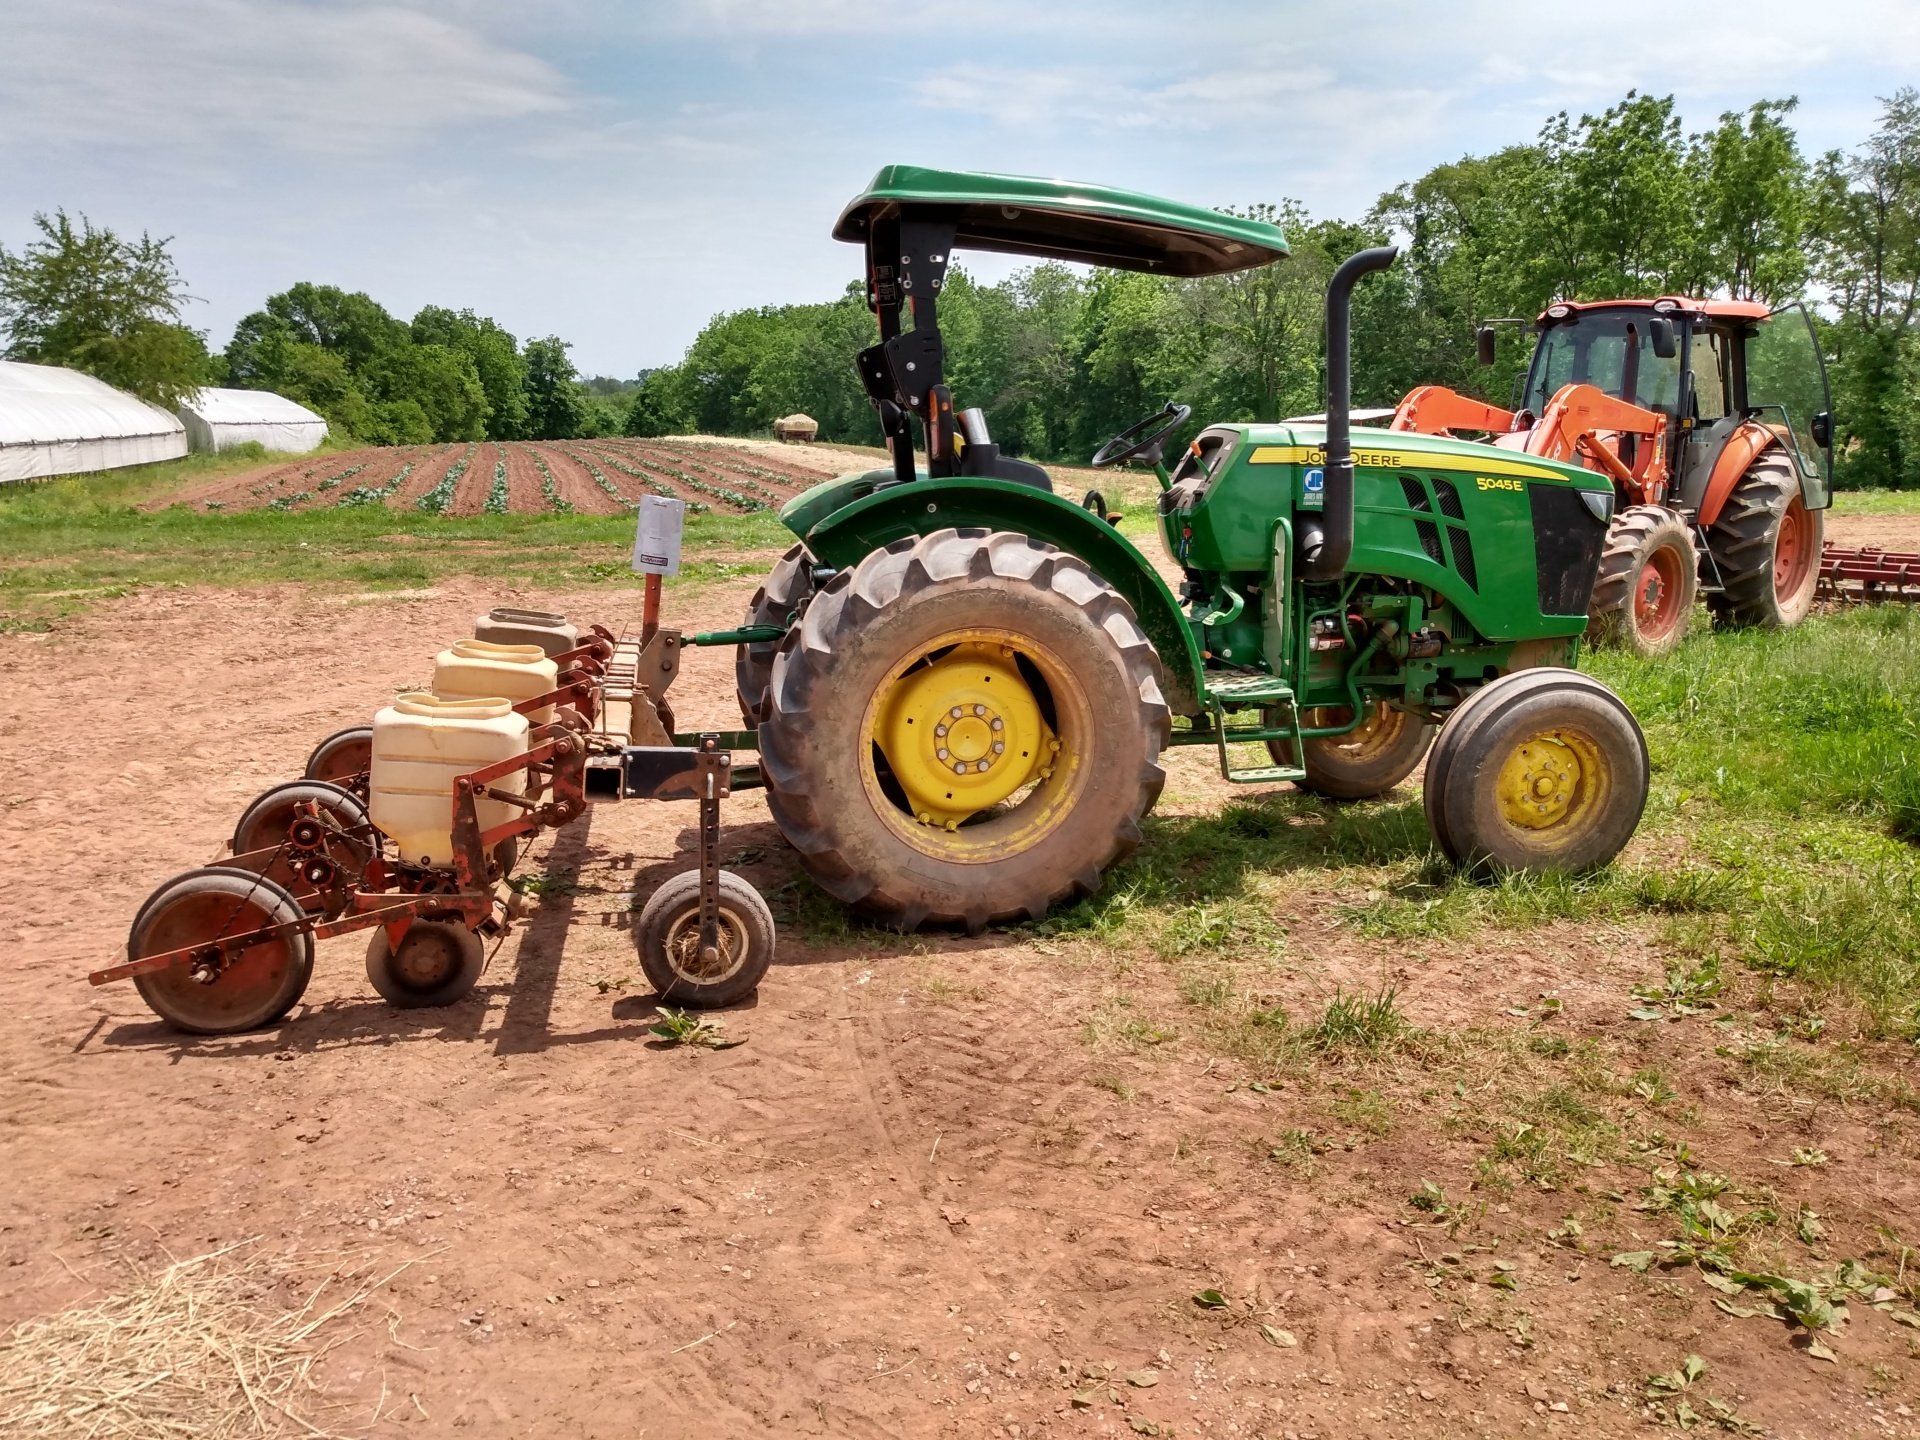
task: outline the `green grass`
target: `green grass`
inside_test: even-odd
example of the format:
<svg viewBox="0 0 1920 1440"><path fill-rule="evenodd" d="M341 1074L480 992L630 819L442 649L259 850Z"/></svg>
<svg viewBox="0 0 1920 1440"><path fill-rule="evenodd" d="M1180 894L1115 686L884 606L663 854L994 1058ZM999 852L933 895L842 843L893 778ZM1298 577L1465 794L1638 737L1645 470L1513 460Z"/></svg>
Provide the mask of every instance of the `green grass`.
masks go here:
<svg viewBox="0 0 1920 1440"><path fill-rule="evenodd" d="M1621 693L1643 723L1653 758L1653 788L1638 842L1619 863L1590 877L1508 877L1489 884L1466 881L1433 851L1414 789L1369 804L1333 806L1282 789L1233 800L1213 815L1150 817L1144 843L1097 894L1050 918L1044 929L1137 962L1143 956L1175 967L1175 982L1220 1048L1255 1060L1301 1051L1302 1027L1290 1027L1259 992L1290 957L1289 926L1305 910L1324 908L1365 939L1399 945L1565 922L1579 928L1611 923L1646 930L1685 986L1701 974L1748 975L1788 1013L1833 997L1858 1006L1864 1035L1920 1039L1920 606L1885 606L1817 616L1792 633L1714 633L1705 626L1675 655L1653 663L1605 652L1582 662ZM1649 974L1649 994L1669 985L1670 976Z"/></svg>
<svg viewBox="0 0 1920 1440"><path fill-rule="evenodd" d="M1920 490L1880 490L1841 491L1834 496L1833 509L1837 515L1920 515Z"/></svg>
<svg viewBox="0 0 1920 1440"><path fill-rule="evenodd" d="M296 512L259 509L211 513L178 505L150 512L137 507L189 484L261 467L261 457L198 457L154 467L0 489L0 551L8 560L0 575L0 630L44 629L59 618L140 586L202 584L239 586L289 581L362 590L420 588L453 574L553 584L629 583L633 517L556 513L455 518L375 505L331 506ZM778 548L785 534L773 514L735 515L690 514L685 532L688 556L678 583L703 583L759 570L700 560L702 550Z"/></svg>

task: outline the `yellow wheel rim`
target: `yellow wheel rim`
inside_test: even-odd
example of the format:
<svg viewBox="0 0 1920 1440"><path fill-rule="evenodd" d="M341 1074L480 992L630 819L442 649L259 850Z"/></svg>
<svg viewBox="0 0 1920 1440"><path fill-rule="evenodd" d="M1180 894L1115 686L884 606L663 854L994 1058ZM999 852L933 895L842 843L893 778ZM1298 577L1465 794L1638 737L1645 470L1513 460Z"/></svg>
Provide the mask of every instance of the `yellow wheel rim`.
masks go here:
<svg viewBox="0 0 1920 1440"><path fill-rule="evenodd" d="M1554 727L1520 739L1501 766L1496 784L1499 813L1507 824L1557 847L1604 812L1604 801L1612 779L1605 754L1590 738L1574 730Z"/></svg>
<svg viewBox="0 0 1920 1440"><path fill-rule="evenodd" d="M1095 724L1091 701L1079 679L1052 651L1031 637L998 628L967 628L944 633L916 646L876 685L864 713L859 744L864 787L875 810L900 839L928 856L944 861L985 864L1018 857L1044 843L1074 810L1090 780L1072 739Z"/></svg>
<svg viewBox="0 0 1920 1440"><path fill-rule="evenodd" d="M1014 647L982 638L968 638L884 684L870 713L870 739L877 743L917 823L951 829L1007 800L1032 781L1050 776L1059 745L1045 721L1038 699L1020 669Z"/></svg>

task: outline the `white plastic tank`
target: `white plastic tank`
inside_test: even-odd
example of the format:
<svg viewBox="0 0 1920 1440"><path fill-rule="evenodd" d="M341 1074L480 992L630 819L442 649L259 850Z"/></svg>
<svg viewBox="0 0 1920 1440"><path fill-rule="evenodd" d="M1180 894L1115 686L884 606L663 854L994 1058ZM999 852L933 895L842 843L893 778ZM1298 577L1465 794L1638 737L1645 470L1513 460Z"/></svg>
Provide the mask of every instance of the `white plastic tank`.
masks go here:
<svg viewBox="0 0 1920 1440"><path fill-rule="evenodd" d="M475 620L474 638L500 644L537 645L550 657L576 648L581 643L582 631L560 614L501 605Z"/></svg>
<svg viewBox="0 0 1920 1440"><path fill-rule="evenodd" d="M434 694L447 699L506 698L512 705L552 691L557 686L558 668L538 645L502 644L476 639L461 639L437 656L432 687ZM528 718L534 726L552 721L554 709L550 704L531 713Z"/></svg>
<svg viewBox="0 0 1920 1440"><path fill-rule="evenodd" d="M418 692L405 694L375 715L373 729L369 808L373 823L393 842L403 863L439 867L452 865L452 807L455 777L522 753L528 748L529 721L501 698L454 699ZM480 828L485 830L517 816L517 809L505 802L483 799L476 805ZM518 771L490 783L493 788L524 794L526 771Z"/></svg>

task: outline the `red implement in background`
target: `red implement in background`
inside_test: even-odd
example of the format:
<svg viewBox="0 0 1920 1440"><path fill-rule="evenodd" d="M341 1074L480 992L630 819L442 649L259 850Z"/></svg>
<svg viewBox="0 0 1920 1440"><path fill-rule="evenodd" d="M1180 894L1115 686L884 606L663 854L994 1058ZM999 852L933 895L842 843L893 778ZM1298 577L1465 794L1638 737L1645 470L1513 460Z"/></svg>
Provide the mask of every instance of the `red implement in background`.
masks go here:
<svg viewBox="0 0 1920 1440"><path fill-rule="evenodd" d="M1920 604L1920 553L1884 551L1876 548L1842 548L1829 543L1824 546L1819 563L1819 594L1824 598L1869 603L1896 601Z"/></svg>

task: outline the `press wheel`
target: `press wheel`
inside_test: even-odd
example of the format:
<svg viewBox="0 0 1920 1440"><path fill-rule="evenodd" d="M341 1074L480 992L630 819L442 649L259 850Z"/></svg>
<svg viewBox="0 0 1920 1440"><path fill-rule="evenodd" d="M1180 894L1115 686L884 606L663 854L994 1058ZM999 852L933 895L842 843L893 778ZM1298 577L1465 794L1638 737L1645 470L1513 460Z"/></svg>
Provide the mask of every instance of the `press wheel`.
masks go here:
<svg viewBox="0 0 1920 1440"><path fill-rule="evenodd" d="M313 941L304 912L296 898L268 877L228 867L205 867L180 874L157 889L141 907L128 934L128 959L136 960L183 948L210 946L222 938L264 932L226 963L213 951L162 970L134 977L136 989L153 1011L176 1029L198 1034L231 1034L267 1025L285 1015L304 993L312 970Z"/></svg>
<svg viewBox="0 0 1920 1440"><path fill-rule="evenodd" d="M483 939L457 918L426 918L413 920L396 948L383 927L375 930L368 948L366 962L367 975L379 994L395 1007L404 1009L446 1006L462 998L474 988L486 967Z"/></svg>

